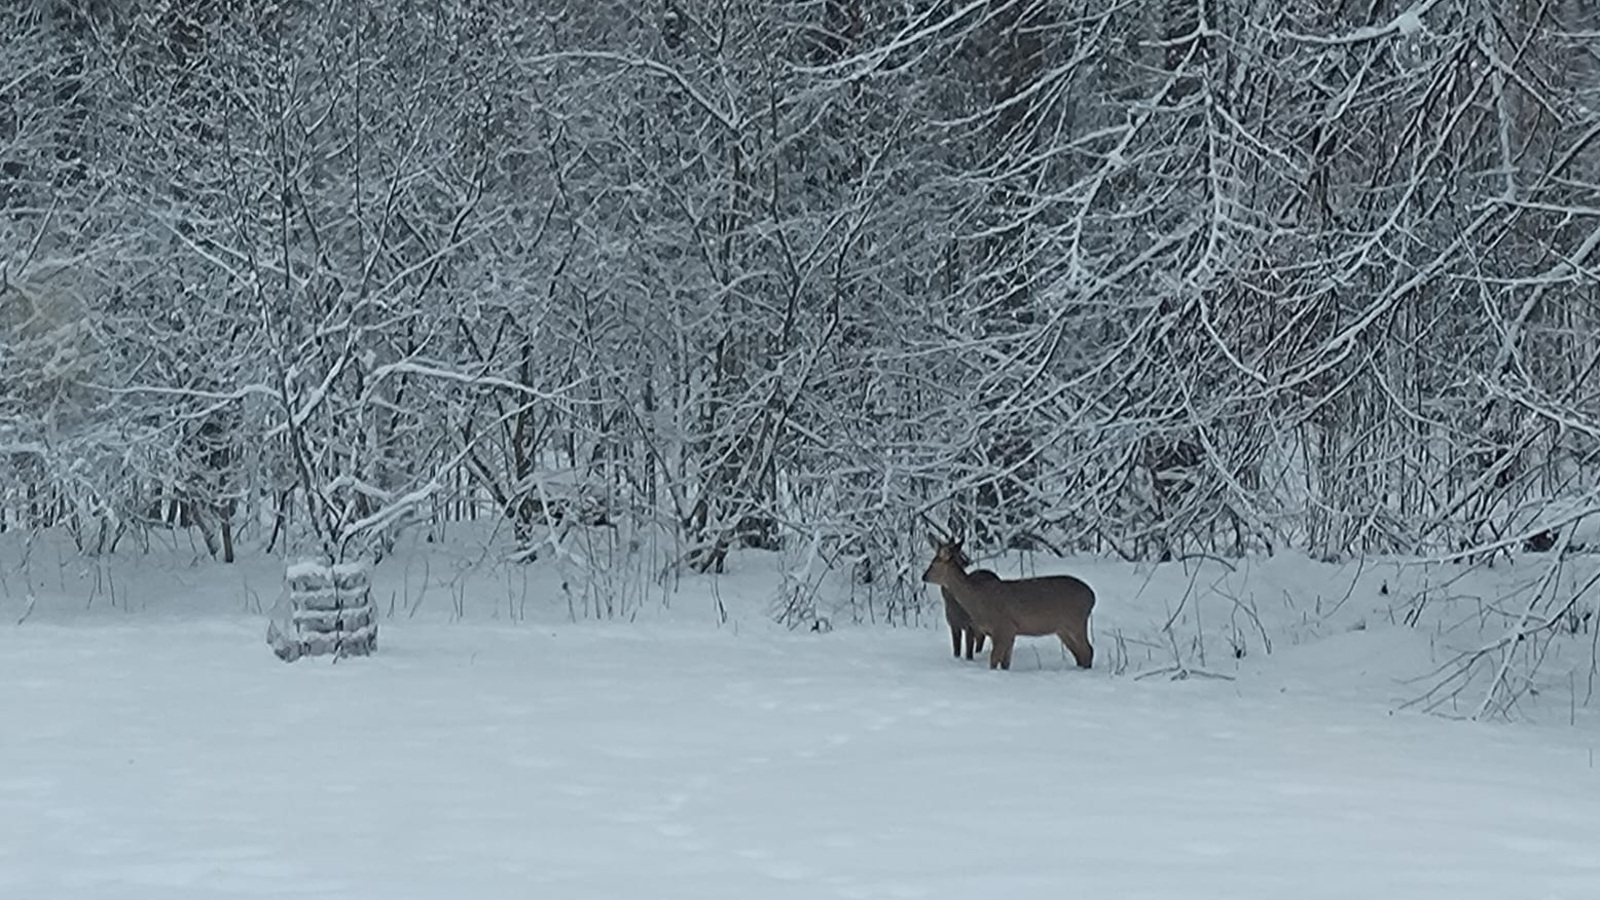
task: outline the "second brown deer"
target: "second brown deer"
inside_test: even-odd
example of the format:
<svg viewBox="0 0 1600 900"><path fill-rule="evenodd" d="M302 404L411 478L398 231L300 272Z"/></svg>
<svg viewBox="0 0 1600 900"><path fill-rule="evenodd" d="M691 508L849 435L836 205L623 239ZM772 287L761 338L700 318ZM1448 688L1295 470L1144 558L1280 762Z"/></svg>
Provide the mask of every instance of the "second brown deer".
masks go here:
<svg viewBox="0 0 1600 900"><path fill-rule="evenodd" d="M975 625L969 613L954 597L948 588L941 587L941 593L944 603L946 621L950 629L954 657L959 659L962 655L964 646L966 660L973 660L975 652L981 653L984 646L986 634ZM976 581L996 581L1000 578L992 571L981 569L969 573L969 578ZM970 562L963 553L960 557L960 563L963 569Z"/></svg>
<svg viewBox="0 0 1600 900"><path fill-rule="evenodd" d="M962 646L965 641L966 657L970 661L974 653L984 653L984 635L973 622L973 617L966 612L966 607L955 601L948 588L938 588L944 599L944 620L950 627L950 650L959 661L962 656ZM1001 578L985 568L970 574L974 578ZM966 553L956 549L963 570L971 564L971 559L966 559Z"/></svg>
<svg viewBox="0 0 1600 900"><path fill-rule="evenodd" d="M938 584L947 598L953 598L965 611L975 629L991 638L990 668L1009 669L1016 636L1057 635L1082 669L1092 667L1093 649L1089 639L1089 618L1095 604L1095 594L1088 584L1072 576L1047 576L1012 580L966 572L967 559L958 539L942 542L930 537L936 555L922 576L925 582Z"/></svg>

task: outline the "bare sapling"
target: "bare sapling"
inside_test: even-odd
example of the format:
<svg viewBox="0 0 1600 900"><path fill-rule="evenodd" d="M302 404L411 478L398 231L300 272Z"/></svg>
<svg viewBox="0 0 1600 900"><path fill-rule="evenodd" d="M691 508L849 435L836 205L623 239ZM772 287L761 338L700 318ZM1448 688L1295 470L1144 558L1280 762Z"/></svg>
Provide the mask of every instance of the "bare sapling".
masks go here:
<svg viewBox="0 0 1600 900"><path fill-rule="evenodd" d="M1007 580L990 573L966 572L967 561L958 538L943 542L929 537L936 555L922 576L925 582L939 585L944 596L961 606L977 631L991 640L990 668L1009 669L1016 636L1057 635L1082 669L1092 667L1093 649L1089 639L1089 619L1096 600L1092 588L1080 579L1063 575Z"/></svg>

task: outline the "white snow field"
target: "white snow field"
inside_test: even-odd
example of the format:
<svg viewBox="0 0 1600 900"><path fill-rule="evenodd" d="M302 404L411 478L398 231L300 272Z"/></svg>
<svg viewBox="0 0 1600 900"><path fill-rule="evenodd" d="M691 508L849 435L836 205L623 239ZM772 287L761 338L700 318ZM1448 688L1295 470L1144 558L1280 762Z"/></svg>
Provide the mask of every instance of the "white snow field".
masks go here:
<svg viewBox="0 0 1600 900"><path fill-rule="evenodd" d="M526 618L491 620L506 591L465 617L396 614L382 622L376 657L280 663L267 647L253 601L274 563L258 564L241 590L238 569L124 560L117 606L81 591L106 573L52 559L48 572L6 577L0 629L0 897L28 900L228 898L696 898L1231 898L1590 900L1600 896L1600 785L1594 719L1564 694L1530 722L1465 722L1395 708L1438 637L1378 620L1364 590L1339 609L1367 625L1281 639L1274 651L1211 665L1223 678L1134 678L1143 665L1113 641L1166 609L1134 575L1098 571L1104 621L1095 632L1104 665L1076 671L1046 639L1022 639L1010 673L953 658L938 615L915 627L844 626L819 634L767 626L756 608L721 622L708 584L686 584L666 614L621 621L565 621L566 603L535 591ZM735 596L766 600L736 572L717 583L724 613Z"/></svg>

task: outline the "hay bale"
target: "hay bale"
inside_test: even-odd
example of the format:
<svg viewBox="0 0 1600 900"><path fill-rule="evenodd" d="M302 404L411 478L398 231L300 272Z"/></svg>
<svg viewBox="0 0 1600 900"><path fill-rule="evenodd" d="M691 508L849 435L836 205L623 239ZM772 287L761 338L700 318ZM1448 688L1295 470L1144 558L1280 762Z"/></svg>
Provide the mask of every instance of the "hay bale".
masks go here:
<svg viewBox="0 0 1600 900"><path fill-rule="evenodd" d="M371 597L369 569L363 564L328 565L317 561L300 561L287 566L285 576L285 590L269 614L267 641L278 657L290 663L304 656L364 656L376 651L378 615Z"/></svg>

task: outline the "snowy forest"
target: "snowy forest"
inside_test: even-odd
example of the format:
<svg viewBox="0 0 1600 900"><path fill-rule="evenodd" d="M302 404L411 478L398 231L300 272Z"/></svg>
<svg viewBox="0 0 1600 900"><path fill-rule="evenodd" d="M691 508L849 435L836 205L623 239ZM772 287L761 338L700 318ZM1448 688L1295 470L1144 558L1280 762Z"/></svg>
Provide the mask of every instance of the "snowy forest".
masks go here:
<svg viewBox="0 0 1600 900"><path fill-rule="evenodd" d="M1600 745L1600 1L1549 0L0 0L0 895L74 900L260 897L869 900L991 896L1284 900L1599 897Z"/></svg>
<svg viewBox="0 0 1600 900"><path fill-rule="evenodd" d="M401 529L495 518L534 558L580 536L690 572L720 571L730 549L783 549L881 588L884 604L917 602L929 529L960 530L976 546L1151 561L1298 550L1325 561L1388 553L1451 561L1585 550L1576 523L1600 511L1600 294L1600 14L1588 2L1245 0L920 2L681 0L623 3L26 0L0 9L0 506L7 530L63 529L90 556L171 527L193 529L220 562L250 547L381 558Z"/></svg>

